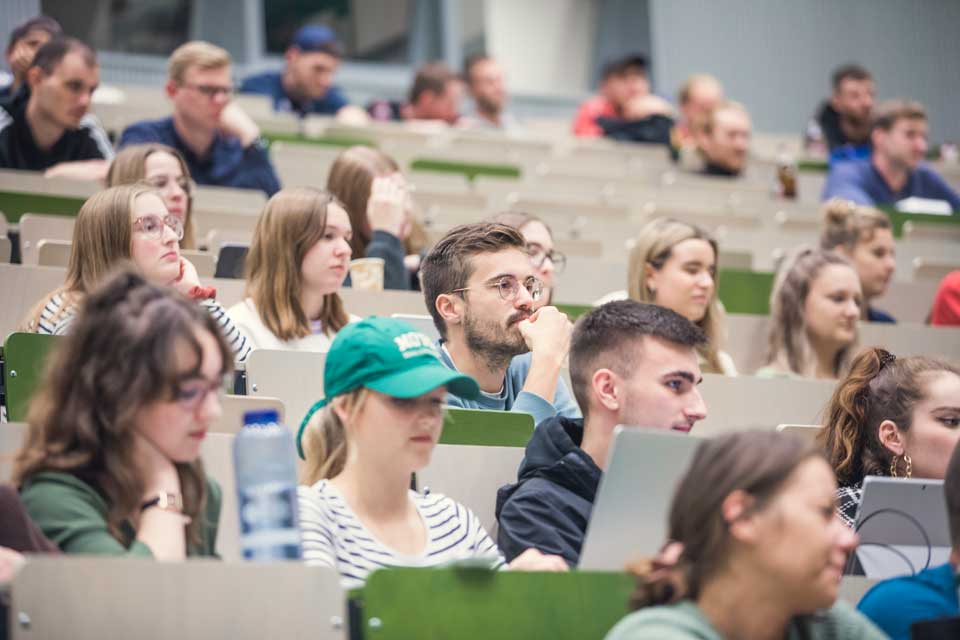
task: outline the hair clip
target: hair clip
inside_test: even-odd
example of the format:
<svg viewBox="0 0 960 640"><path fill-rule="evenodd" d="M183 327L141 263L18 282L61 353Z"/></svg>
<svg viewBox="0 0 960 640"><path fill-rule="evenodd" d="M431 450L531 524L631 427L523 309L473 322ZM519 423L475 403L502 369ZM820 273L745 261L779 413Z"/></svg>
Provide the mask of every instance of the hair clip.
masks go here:
<svg viewBox="0 0 960 640"><path fill-rule="evenodd" d="M880 365L879 369L881 370L896 360L896 356L888 351L881 350L879 357Z"/></svg>

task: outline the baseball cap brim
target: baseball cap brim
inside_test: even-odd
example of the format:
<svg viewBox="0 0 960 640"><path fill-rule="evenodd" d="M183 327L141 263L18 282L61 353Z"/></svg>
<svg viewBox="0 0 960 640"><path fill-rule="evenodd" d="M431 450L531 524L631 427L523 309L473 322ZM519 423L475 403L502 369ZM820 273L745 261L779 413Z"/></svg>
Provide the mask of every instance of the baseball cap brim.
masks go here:
<svg viewBox="0 0 960 640"><path fill-rule="evenodd" d="M476 399L480 394L479 386L473 378L450 369L438 362L425 364L381 377L364 385L369 388L393 397L402 398L413 398L424 394L441 386L446 386L448 392L461 398L468 399Z"/></svg>

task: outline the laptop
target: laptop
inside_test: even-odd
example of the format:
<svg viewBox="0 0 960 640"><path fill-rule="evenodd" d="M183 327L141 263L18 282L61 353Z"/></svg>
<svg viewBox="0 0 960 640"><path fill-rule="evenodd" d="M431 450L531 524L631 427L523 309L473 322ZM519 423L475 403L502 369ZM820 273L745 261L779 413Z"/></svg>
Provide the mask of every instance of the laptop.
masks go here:
<svg viewBox="0 0 960 640"><path fill-rule="evenodd" d="M942 480L894 478L868 475L864 480L861 503L857 516L855 526L860 536L860 545L856 552L856 558L865 575L870 578L881 579L917 573L925 568L939 565L948 561L951 544Z"/></svg>
<svg viewBox="0 0 960 640"><path fill-rule="evenodd" d="M628 561L640 557L650 557L657 553L666 541L669 509L678 482L687 469L701 438L674 432L633 427L618 426L615 430L606 472L601 480L580 556L579 568L585 570L622 571Z"/></svg>

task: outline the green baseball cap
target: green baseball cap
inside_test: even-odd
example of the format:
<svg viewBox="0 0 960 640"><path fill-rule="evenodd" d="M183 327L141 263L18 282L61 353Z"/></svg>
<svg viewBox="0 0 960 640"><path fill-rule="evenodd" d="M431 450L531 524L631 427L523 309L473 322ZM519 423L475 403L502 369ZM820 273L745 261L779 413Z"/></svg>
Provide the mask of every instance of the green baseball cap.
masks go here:
<svg viewBox="0 0 960 640"><path fill-rule="evenodd" d="M440 386L446 386L448 392L465 399L476 399L480 393L479 386L473 378L449 368L440 360L438 348L430 338L402 320L392 318L370 317L346 326L338 332L327 355L324 370L324 398L315 403L301 422L296 439L298 453L303 459L302 438L306 426L313 414L337 396L365 387L396 398L413 398L424 394Z"/></svg>

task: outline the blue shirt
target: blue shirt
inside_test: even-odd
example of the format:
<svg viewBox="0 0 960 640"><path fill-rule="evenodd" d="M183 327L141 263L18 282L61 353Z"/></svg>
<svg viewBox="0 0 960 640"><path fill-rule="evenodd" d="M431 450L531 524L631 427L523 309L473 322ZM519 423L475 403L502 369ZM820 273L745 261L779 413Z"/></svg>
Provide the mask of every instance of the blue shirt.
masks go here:
<svg viewBox="0 0 960 640"><path fill-rule="evenodd" d="M894 640L910 640L910 625L915 622L960 615L956 578L953 566L949 563L927 569L914 576L899 577L880 582L867 592L858 604L858 609Z"/></svg>
<svg viewBox="0 0 960 640"><path fill-rule="evenodd" d="M249 93L270 96L273 100L274 111L298 113L301 117L307 114L319 114L334 115L343 107L349 104L348 100L339 87L331 86L322 97L305 103L297 103L286 92L282 83L282 73L274 71L251 76L243 80L240 89L240 93Z"/></svg>
<svg viewBox="0 0 960 640"><path fill-rule="evenodd" d="M492 394L481 391L481 395L475 400L468 400L448 393L446 401L449 406L471 409L514 411L529 413L534 417L534 424L538 425L545 420L558 415L569 418L581 418L581 412L575 400L567 387L563 378L559 376L554 398L550 401L528 391L523 391L523 387L532 362L532 354L528 352L514 357L511 361L506 373L502 390L497 394ZM443 362L449 369L458 370L443 345L441 340L437 344Z"/></svg>
<svg viewBox="0 0 960 640"><path fill-rule="evenodd" d="M889 205L909 197L916 197L949 201L954 213L960 212L960 196L928 165L921 163L912 173L903 189L896 193L892 191L869 159L832 163L824 189L822 200L838 197L868 206Z"/></svg>
<svg viewBox="0 0 960 640"><path fill-rule="evenodd" d="M263 190L269 197L280 190L280 184L269 158L267 150L258 141L243 149L239 139L217 133L205 157L201 159L188 147L176 132L172 116L164 119L138 122L127 127L120 136L118 149L133 144L156 142L175 148L184 156L192 178L197 184Z"/></svg>

